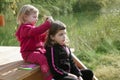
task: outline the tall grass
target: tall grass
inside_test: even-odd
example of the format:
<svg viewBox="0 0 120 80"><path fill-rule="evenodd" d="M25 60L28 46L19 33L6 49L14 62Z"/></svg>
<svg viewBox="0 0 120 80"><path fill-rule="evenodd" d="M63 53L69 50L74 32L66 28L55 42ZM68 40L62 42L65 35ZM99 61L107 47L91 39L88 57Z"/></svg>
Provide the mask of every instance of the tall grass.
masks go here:
<svg viewBox="0 0 120 80"><path fill-rule="evenodd" d="M112 1L106 0L90 0L95 4L93 5L88 7L86 6L85 8L86 3L89 3L90 6L91 4L89 0L69 0L71 1L67 3L61 4L64 2L61 0L60 1L54 0L55 2L52 2L53 0L48 0L47 4L44 0L32 0L33 2L32 4L40 9L40 17L44 14L48 15L52 15L55 19L56 20L60 20L66 24L67 26L67 30L70 41L70 47L76 48L75 49L75 53L82 62L89 68L93 70L96 75L99 79L100 80L119 80L120 78L119 74L120 74L119 69L120 71L120 61L119 63L120 57L119 58L120 52L120 26L119 28L120 22L120 12L119 5L120 1L118 0L110 0ZM0 45L3 46L18 46L19 44L16 40L14 34L17 27L16 20L16 15L11 14L12 10L8 10L5 14L6 21L6 25L4 27L0 27ZM25 0L21 0L21 5L19 2L18 5L19 7L27 3L31 3L30 0L29 0L23 1ZM97 9L99 9L95 11L93 10L91 8L96 6L97 3ZM40 20L38 23L40 23L42 22L41 17ZM80 2L81 3L77 3L76 1ZM84 7L84 9L82 9L80 8ZM76 4L81 4L81 6L79 5ZM65 6L69 6L70 7L65 7ZM67 2L67 0L63 0L65 1ZM43 3L40 2L43 1ZM113 5L110 4L114 3L113 4ZM41 5L44 4L43 6ZM76 13L73 12L78 12ZM77 11L76 9L77 7Z"/></svg>

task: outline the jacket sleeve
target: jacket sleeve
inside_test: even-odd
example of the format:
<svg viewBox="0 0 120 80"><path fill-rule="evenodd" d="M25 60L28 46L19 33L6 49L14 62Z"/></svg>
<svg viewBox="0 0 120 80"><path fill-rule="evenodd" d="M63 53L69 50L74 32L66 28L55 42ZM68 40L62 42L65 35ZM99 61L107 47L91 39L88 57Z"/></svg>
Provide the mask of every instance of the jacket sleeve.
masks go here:
<svg viewBox="0 0 120 80"><path fill-rule="evenodd" d="M46 36L48 34L44 33L40 35L39 38L39 42L40 40L44 42L45 42Z"/></svg>
<svg viewBox="0 0 120 80"><path fill-rule="evenodd" d="M48 62L48 63L50 67L51 73L55 76L63 77L68 75L69 74L58 66L59 62L58 64L58 55L59 53L55 51L55 48L53 52L52 53L52 49L50 47L46 49L46 55Z"/></svg>
<svg viewBox="0 0 120 80"><path fill-rule="evenodd" d="M24 29L23 27L22 34L27 34L23 36L33 36L40 35L47 31L51 26L50 22L46 21L46 22L37 27L33 27L35 28L31 27L31 25L26 25Z"/></svg>
<svg viewBox="0 0 120 80"><path fill-rule="evenodd" d="M69 48L70 56L70 61L71 69L71 73L72 73L79 77L80 76L82 76L82 72L81 74L80 70L75 64L73 60L73 57L72 57L70 49Z"/></svg>

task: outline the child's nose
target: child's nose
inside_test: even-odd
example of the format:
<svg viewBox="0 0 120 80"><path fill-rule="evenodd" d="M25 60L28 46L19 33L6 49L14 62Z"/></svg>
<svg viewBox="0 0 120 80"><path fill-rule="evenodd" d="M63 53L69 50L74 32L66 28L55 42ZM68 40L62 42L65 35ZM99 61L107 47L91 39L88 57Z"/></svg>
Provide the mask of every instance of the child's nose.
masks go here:
<svg viewBox="0 0 120 80"><path fill-rule="evenodd" d="M66 35L63 35L64 40L66 37Z"/></svg>
<svg viewBox="0 0 120 80"><path fill-rule="evenodd" d="M36 21L38 21L38 18L36 18Z"/></svg>

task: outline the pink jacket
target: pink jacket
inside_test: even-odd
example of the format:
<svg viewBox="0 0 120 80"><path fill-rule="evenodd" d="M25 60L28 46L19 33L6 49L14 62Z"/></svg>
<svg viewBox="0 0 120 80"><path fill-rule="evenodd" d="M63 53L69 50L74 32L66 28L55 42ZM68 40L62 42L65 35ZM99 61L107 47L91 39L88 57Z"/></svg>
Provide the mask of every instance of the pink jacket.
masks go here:
<svg viewBox="0 0 120 80"><path fill-rule="evenodd" d="M21 52L24 57L27 57L27 54L28 53L35 52L33 51L38 51L42 53L45 53L44 44L46 34L45 33L51 26L50 22L47 21L41 25L37 27L36 27L31 24L24 24L20 25L16 33L16 36L18 40L20 43L20 48L21 46L20 52ZM22 53L26 53L26 54L24 54Z"/></svg>

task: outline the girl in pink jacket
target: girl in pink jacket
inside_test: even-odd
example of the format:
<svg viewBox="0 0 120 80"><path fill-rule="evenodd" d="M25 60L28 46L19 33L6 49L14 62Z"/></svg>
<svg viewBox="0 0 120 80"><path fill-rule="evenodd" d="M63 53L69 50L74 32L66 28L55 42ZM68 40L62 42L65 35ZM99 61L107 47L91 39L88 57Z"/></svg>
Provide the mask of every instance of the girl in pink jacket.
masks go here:
<svg viewBox="0 0 120 80"><path fill-rule="evenodd" d="M44 47L44 43L46 35L46 31L51 27L51 23L53 20L53 18L49 16L50 17L47 17L45 22L37 27L35 25L38 19L39 10L33 6L31 5L24 5L20 10L18 14L17 21L19 25L19 27L17 31L16 30L16 35L17 39L20 43L20 51L23 58L26 62L35 63L40 65L40 68L43 74L45 75L44 80L51 80L52 78L52 76L49 71L49 68L46 57L45 56L46 51Z"/></svg>

